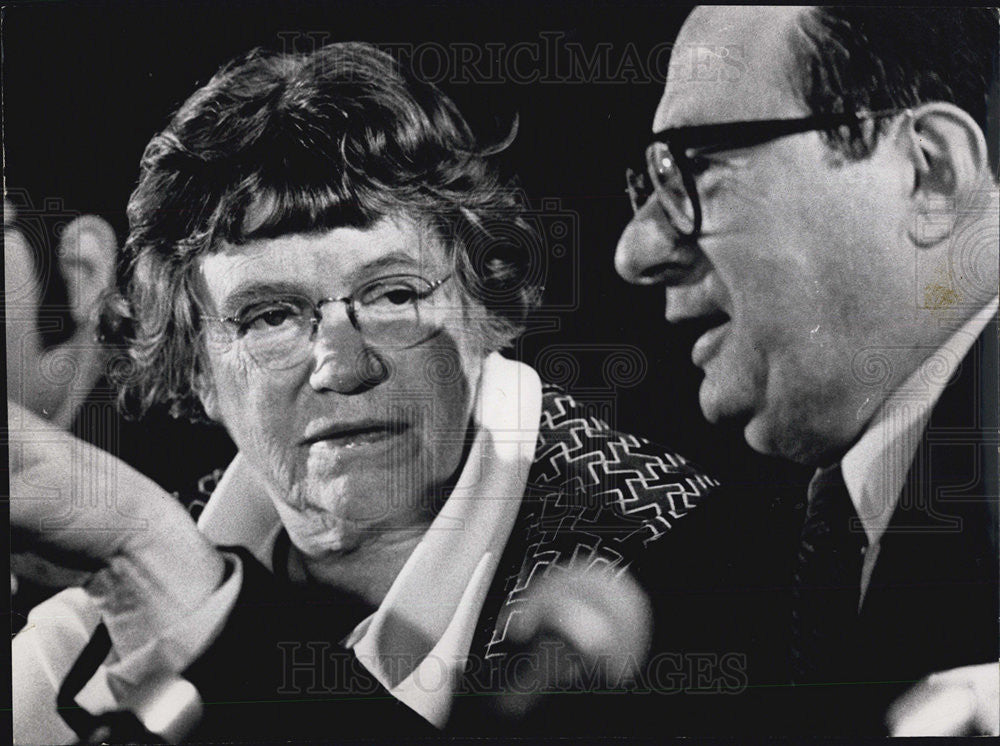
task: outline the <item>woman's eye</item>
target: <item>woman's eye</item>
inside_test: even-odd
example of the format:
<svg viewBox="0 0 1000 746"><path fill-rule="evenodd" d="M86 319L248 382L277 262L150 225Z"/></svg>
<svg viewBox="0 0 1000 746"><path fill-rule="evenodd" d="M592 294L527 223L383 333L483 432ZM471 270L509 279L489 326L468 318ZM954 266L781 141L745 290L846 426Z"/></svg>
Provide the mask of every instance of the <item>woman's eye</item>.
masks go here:
<svg viewBox="0 0 1000 746"><path fill-rule="evenodd" d="M396 305L403 305L411 303L417 298L417 294L415 290L411 288L393 288L382 294L385 300Z"/></svg>
<svg viewBox="0 0 1000 746"><path fill-rule="evenodd" d="M393 306L403 306L413 304L419 297L418 291L413 287L406 285L392 285L373 289L367 296L363 302L367 305L378 304Z"/></svg>
<svg viewBox="0 0 1000 746"><path fill-rule="evenodd" d="M289 309L275 309L263 313L258 317L258 321L268 326L278 326L286 320L290 314Z"/></svg>
<svg viewBox="0 0 1000 746"><path fill-rule="evenodd" d="M281 326L287 322L296 318L301 315L301 311L293 305L281 305L257 309L253 309L241 315L240 330L244 333L253 331L260 332L267 331Z"/></svg>

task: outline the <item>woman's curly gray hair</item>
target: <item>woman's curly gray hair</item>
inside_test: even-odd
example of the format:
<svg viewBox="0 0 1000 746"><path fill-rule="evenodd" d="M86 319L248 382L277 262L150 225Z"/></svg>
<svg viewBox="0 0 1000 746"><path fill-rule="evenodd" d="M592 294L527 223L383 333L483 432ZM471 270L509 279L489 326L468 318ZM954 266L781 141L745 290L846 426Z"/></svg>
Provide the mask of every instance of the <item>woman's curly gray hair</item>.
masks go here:
<svg viewBox="0 0 1000 746"><path fill-rule="evenodd" d="M436 230L454 266L454 274L465 295L487 310L473 324L485 351L506 348L522 330L528 312L538 302L539 290L528 280L532 234L514 190L499 177L490 159L509 145L517 126L501 143L483 147L451 100L432 85L420 81L389 55L365 43L338 43L304 55L256 51L225 66L181 106L164 131L153 137L142 157L139 182L128 204L130 230L119 293L105 304L105 333L126 347L128 360L122 368L120 400L126 411L139 415L156 404L167 405L174 416L205 417L194 387L200 371L200 322L191 279L197 260L224 241L238 245L249 240L344 227L367 228L383 217L405 215Z"/></svg>

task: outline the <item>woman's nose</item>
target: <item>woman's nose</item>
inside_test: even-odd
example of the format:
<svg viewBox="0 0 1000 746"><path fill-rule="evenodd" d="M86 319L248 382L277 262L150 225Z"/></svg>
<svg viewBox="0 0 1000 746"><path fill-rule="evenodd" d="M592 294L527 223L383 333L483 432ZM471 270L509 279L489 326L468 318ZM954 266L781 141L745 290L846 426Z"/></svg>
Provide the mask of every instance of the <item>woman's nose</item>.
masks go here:
<svg viewBox="0 0 1000 746"><path fill-rule="evenodd" d="M367 345L361 334L354 326L348 316L345 305L340 303L324 304L321 316L316 325L312 354L312 369L308 380L315 391L332 391L343 394L358 393L378 385L388 377L389 366L376 350Z"/></svg>

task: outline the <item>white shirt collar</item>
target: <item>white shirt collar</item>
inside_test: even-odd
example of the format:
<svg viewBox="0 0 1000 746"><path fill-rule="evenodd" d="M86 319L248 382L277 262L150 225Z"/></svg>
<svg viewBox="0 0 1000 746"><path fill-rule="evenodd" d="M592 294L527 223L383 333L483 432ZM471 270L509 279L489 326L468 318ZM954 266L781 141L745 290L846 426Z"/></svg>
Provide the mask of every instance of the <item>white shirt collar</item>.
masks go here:
<svg viewBox="0 0 1000 746"><path fill-rule="evenodd" d="M866 534L869 546L876 546L889 523L931 411L950 379L990 320L997 314L998 301L996 297L967 321L937 350L926 358L903 384L886 399L859 440L847 453L841 461L844 480Z"/></svg>
<svg viewBox="0 0 1000 746"><path fill-rule="evenodd" d="M480 611L520 507L537 444L542 400L540 379L532 368L494 353L485 359L474 414L477 433L454 490L393 583L379 608L347 637L344 644L354 650L360 662L396 697L437 727L444 727L449 716L454 689L464 668ZM271 501L245 468L236 468L239 454L226 472L199 519L199 529L216 544L243 545L269 568L281 523Z"/></svg>

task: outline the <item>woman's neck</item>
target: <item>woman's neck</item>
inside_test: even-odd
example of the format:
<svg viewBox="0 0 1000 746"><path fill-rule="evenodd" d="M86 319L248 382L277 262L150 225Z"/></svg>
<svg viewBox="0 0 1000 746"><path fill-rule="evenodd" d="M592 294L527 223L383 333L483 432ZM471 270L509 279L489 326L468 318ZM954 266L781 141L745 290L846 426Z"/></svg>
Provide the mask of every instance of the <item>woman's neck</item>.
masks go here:
<svg viewBox="0 0 1000 746"><path fill-rule="evenodd" d="M327 554L321 557L309 557L298 550L294 545L290 546L288 573L292 582L324 585L356 597L374 609L381 604L399 573L426 531L427 526L381 531L371 540L348 552Z"/></svg>

